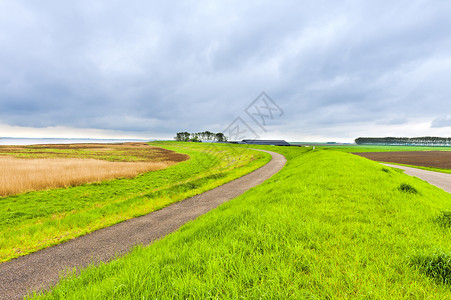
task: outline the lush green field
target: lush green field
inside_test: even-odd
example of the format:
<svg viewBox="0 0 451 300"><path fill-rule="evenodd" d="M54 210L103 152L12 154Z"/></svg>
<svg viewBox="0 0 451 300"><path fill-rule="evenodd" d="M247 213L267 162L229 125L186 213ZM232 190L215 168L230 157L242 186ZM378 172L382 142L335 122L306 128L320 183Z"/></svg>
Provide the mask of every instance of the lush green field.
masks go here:
<svg viewBox="0 0 451 300"><path fill-rule="evenodd" d="M164 207L172 203L206 191L239 177L263 165L270 160L270 155L260 152L217 145L206 153L204 145L190 143L152 143L151 144L188 155L192 158L163 170L146 173L132 179L119 179L73 187L31 192L14 196L0 197L0 262L5 261L47 247L66 241L73 238ZM135 161L136 154L129 158Z"/></svg>
<svg viewBox="0 0 451 300"><path fill-rule="evenodd" d="M46 296L51 299L182 299L190 298L306 299L451 299L451 257L451 195L418 179L406 175L396 170L357 156L341 152L292 147L264 147L284 154L288 161L285 167L268 181L186 225L176 232L150 246L137 248L129 254L112 262L83 270L79 276L67 277Z"/></svg>
<svg viewBox="0 0 451 300"><path fill-rule="evenodd" d="M340 145L336 146L317 146L316 148L318 149L331 150L347 152L353 153L364 152L377 152L400 151L451 151L451 147L439 147L417 146L386 146L356 145Z"/></svg>

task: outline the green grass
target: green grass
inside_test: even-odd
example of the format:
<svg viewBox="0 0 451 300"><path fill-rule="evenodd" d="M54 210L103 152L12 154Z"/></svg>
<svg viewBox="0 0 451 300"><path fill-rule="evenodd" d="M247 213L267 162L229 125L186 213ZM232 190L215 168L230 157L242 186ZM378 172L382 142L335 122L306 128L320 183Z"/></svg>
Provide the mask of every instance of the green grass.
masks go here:
<svg viewBox="0 0 451 300"><path fill-rule="evenodd" d="M451 147L438 147L416 146L379 146L357 145L346 145L344 146L318 146L317 149L327 150L340 151L348 153L376 152L383 152L406 151L451 151ZM419 166L404 164L389 162L385 163L404 166L420 169L431 171L444 173L451 174L451 170L447 169L428 167Z"/></svg>
<svg viewBox="0 0 451 300"><path fill-rule="evenodd" d="M435 220L436 223L444 228L451 228L451 211L442 211L439 215Z"/></svg>
<svg viewBox="0 0 451 300"><path fill-rule="evenodd" d="M451 151L451 147L442 147L420 146L379 146L373 145L375 146L369 145L340 145L338 146L317 146L316 149L331 150L338 151L355 153L364 152L384 152L405 151Z"/></svg>
<svg viewBox="0 0 451 300"><path fill-rule="evenodd" d="M191 159L163 170L146 173L132 179L119 179L73 187L31 192L14 196L0 197L0 262L4 261L60 243L81 235L160 209L170 204L190 197L228 182L252 171L263 165L270 160L270 155L262 152L217 145L207 153L202 145L192 143L156 142L153 145L189 155Z"/></svg>
<svg viewBox="0 0 451 300"><path fill-rule="evenodd" d="M406 183L401 183L398 188L401 191L406 193L417 194L418 194L418 190L411 185Z"/></svg>
<svg viewBox="0 0 451 300"><path fill-rule="evenodd" d="M451 195L420 180L360 157L341 152L291 147L259 147L283 153L288 160L286 166L269 180L192 222L185 225L178 231L147 247L138 247L122 258L82 270L80 274L66 277L50 293L35 298L62 299L224 299L234 298L261 299L451 299L450 286L442 282L449 282L449 255L451 248L451 229L436 222L451 206ZM407 192L400 187L405 185L415 189L417 193Z"/></svg>
<svg viewBox="0 0 451 300"><path fill-rule="evenodd" d="M389 164L403 166L420 169L429 171L438 172L442 173L451 174L451 169L445 169L429 167L417 166L413 165L403 164L391 162L381 162L379 163L384 163Z"/></svg>
<svg viewBox="0 0 451 300"><path fill-rule="evenodd" d="M419 255L415 256L412 260L411 265L419 269L428 276L436 280L438 284L451 284L451 253L445 253L441 251L436 251L438 252L432 254L426 255Z"/></svg>

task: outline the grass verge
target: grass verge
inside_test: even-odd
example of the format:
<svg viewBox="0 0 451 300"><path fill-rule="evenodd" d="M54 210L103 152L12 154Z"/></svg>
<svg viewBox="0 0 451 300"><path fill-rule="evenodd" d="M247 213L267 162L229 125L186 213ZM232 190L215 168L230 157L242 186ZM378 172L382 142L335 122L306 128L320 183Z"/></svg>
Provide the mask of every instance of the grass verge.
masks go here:
<svg viewBox="0 0 451 300"><path fill-rule="evenodd" d="M391 162L379 162L389 164L403 166L419 169L436 172L448 174L451 174L451 169L445 169L429 167L417 166L413 165L403 164Z"/></svg>
<svg viewBox="0 0 451 300"><path fill-rule="evenodd" d="M16 257L66 241L73 238L162 208L170 204L198 194L240 177L260 167L270 160L270 155L261 152L218 145L206 152L202 145L191 143L160 142L153 145L189 155L191 159L163 170L142 174L132 179L118 179L73 187L31 192L14 196L0 197L0 263Z"/></svg>
<svg viewBox="0 0 451 300"><path fill-rule="evenodd" d="M39 296L35 295L37 299L163 299L212 298L312 299L450 299L450 286L439 283L425 271L417 257L429 257L440 249L444 254L451 251L451 230L438 225L435 220L451 207L451 195L420 180L387 168L363 158L340 152L291 147L260 147L281 153L288 159L286 166L269 180L192 222L185 225L178 231L147 247L138 247L127 255L109 263L90 267L63 279L51 292ZM418 193L405 192L398 187L404 185L414 188Z"/></svg>

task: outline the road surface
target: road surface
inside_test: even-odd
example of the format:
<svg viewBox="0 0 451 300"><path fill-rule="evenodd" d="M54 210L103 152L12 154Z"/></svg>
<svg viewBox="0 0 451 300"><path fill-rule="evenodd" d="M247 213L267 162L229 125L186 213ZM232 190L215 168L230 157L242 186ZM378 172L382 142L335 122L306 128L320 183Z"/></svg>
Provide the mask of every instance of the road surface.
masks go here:
<svg viewBox="0 0 451 300"><path fill-rule="evenodd" d="M451 174L430 171L414 168L397 165L387 164L382 164L390 167L398 168L404 170L406 175L414 176L426 181L431 184L436 186L444 190L449 193L451 193Z"/></svg>

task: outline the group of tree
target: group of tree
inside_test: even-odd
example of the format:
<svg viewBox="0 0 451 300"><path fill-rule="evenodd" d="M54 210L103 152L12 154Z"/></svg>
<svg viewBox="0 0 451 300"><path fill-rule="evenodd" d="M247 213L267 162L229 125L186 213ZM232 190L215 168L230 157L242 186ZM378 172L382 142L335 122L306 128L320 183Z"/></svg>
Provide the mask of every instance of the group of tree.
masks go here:
<svg viewBox="0 0 451 300"><path fill-rule="evenodd" d="M413 138L405 137L382 137L384 138L378 137L360 137L355 139L355 143L359 145L397 145L410 146L408 145L415 146L415 145L422 146L451 146L451 137L446 138L442 137L433 137L427 136L425 137L411 137Z"/></svg>
<svg viewBox="0 0 451 300"><path fill-rule="evenodd" d="M173 138L177 141L184 141L188 142L189 141L194 142L209 141L226 142L227 140L226 136L222 133L221 132L217 133L214 133L209 131L205 131L203 132L194 133L184 132L179 132L177 133L175 138Z"/></svg>

